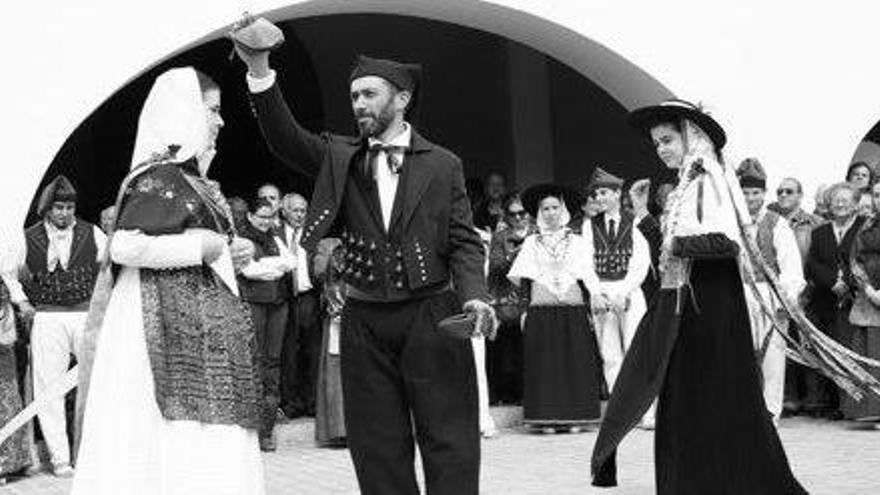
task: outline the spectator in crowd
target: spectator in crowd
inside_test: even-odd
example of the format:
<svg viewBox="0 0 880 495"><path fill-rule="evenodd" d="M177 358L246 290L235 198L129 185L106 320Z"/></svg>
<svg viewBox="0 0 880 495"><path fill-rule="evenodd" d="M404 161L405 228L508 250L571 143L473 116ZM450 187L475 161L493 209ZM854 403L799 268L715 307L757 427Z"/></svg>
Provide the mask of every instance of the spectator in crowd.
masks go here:
<svg viewBox="0 0 880 495"><path fill-rule="evenodd" d="M490 399L491 403L519 404L522 399L523 347L521 325L521 317L524 313L528 302L528 294L523 293L523 288L515 285L507 278L507 274L526 237L536 231L530 214L524 209L519 192L512 192L505 197L503 207L508 228L496 233L492 237L489 255L488 283L489 289L499 322L495 340L487 342L487 365Z"/></svg>
<svg viewBox="0 0 880 495"><path fill-rule="evenodd" d="M306 251L301 246L305 218L308 210L308 202L303 196L295 193L285 195L282 203L284 238L288 248L297 260L297 264L292 286L293 300L282 355L282 410L288 418L315 415L315 397L321 340L320 298L316 280L312 274L312 267Z"/></svg>
<svg viewBox="0 0 880 495"><path fill-rule="evenodd" d="M811 286L809 306L817 327L839 341L843 333L848 331L848 319L857 285L850 262L855 238L865 219L856 215L856 202L859 192L852 184L845 182L832 185L827 192L830 204L831 222L816 227L812 233L805 274ZM839 403L836 387L826 378L812 371L807 374L804 410L807 414L840 418Z"/></svg>
<svg viewBox="0 0 880 495"><path fill-rule="evenodd" d="M279 216L281 205L281 196L279 188L275 184L267 183L260 186L257 191L257 198L265 200L271 205L273 218L274 218L273 223L275 227L281 227L281 220Z"/></svg>
<svg viewBox="0 0 880 495"><path fill-rule="evenodd" d="M280 405L280 372L282 345L288 322L289 301L291 296L291 273L295 268L295 259L274 227L276 218L274 206L266 198L257 198L248 216L249 224L238 233L253 243L255 248L253 260L242 268L238 277L242 300L249 302L256 338L263 392L263 401L259 432L260 450L270 452L276 450L274 431L276 412Z"/></svg>
<svg viewBox="0 0 880 495"><path fill-rule="evenodd" d="M748 158L738 166L737 175L752 222L748 233L756 243L763 259L778 279L780 287L789 301L796 301L804 287L803 264L797 242L792 230L783 217L765 207L766 187L766 174L758 159ZM787 314L779 302L772 294L772 290L761 266L753 260L751 271L743 271L754 278L754 283L763 300L768 302L772 315L767 315L760 302L747 286L744 291L748 307L753 338L761 372L765 405L777 424L782 414L786 369L786 343L782 335L774 329L774 325L781 331L786 331L789 323Z"/></svg>
<svg viewBox="0 0 880 495"><path fill-rule="evenodd" d="M101 211L100 216L100 228L105 234L109 234L111 229L115 222L116 216L116 209L114 205L112 205Z"/></svg>
<svg viewBox="0 0 880 495"><path fill-rule="evenodd" d="M776 191L777 202L767 206L768 210L776 212L786 219L795 236L802 262L806 263L813 229L826 221L825 220L804 210L801 205L803 198L803 188L800 181L792 177L787 177L781 181ZM786 372L786 378L782 416L800 413L805 391L805 374L808 370L798 363L788 362Z"/></svg>
<svg viewBox="0 0 880 495"><path fill-rule="evenodd" d="M346 433L344 421L344 405L342 393L341 363L340 356L340 337L342 313L345 305L346 287L341 277L345 267L345 250L339 238L325 238L319 242L314 262L316 278L322 280L322 322L323 330L317 382L315 428L315 440L318 445L324 447L344 447L346 443Z"/></svg>
<svg viewBox="0 0 880 495"><path fill-rule="evenodd" d="M645 239L636 227L633 214L627 211L621 211L621 194L624 180L596 167L587 190L602 206L603 212L593 217L589 228L584 227L582 235L594 255L593 269L599 281L598 291L592 291L590 299L606 386L609 394L613 393L618 372L638 326L646 310L646 303L641 288L651 266L650 249ZM644 427L653 427L653 411L648 411L643 420Z"/></svg>
<svg viewBox="0 0 880 495"><path fill-rule="evenodd" d="M629 191L629 195L633 208L634 222L640 232L647 242L649 247L651 264L650 269L641 286L642 291L646 301L650 301L654 294L659 289L660 281L658 264L663 235L660 222L649 210L649 194L651 186L650 179L641 179L632 184Z"/></svg>
<svg viewBox="0 0 880 495"><path fill-rule="evenodd" d="M17 280L15 254L19 248L17 240L1 236L0 241L0 424L5 424L22 409L22 397L20 393L15 347L16 342L19 338L15 310L15 305L25 299ZM31 432L29 428L22 428L0 445L0 485L8 476L20 474L31 465Z"/></svg>
<svg viewBox="0 0 880 495"><path fill-rule="evenodd" d="M551 184L532 186L523 193L523 203L526 210L537 219L538 232L527 237L508 274L511 281L526 288L530 299L524 326L524 384L523 415L525 424L550 434L561 428L575 433L599 417L600 385L601 381L597 346L589 315L588 296L582 289L582 285L591 294L599 294L599 283L593 267L592 245L566 227L570 220L566 204L577 204L576 194L564 187Z"/></svg>
<svg viewBox="0 0 880 495"><path fill-rule="evenodd" d="M872 194L870 190L860 192L857 203L857 214L866 218L874 216L874 210L873 205Z"/></svg>
<svg viewBox="0 0 880 495"><path fill-rule="evenodd" d="M787 220L796 237L802 260L805 262L809 247L812 230L825 220L802 209L803 191L802 184L796 178L788 177L781 181L776 191L777 199L773 209ZM766 209L771 209L769 205Z"/></svg>
<svg viewBox="0 0 880 495"><path fill-rule="evenodd" d="M582 191L582 202L579 208L572 206L577 212L573 217L570 226L575 234L581 234L586 227L590 227L590 223L593 218L603 212L604 205L596 198L589 193L589 183Z"/></svg>
<svg viewBox="0 0 880 495"><path fill-rule="evenodd" d="M825 221L829 221L833 218L830 212L830 203L828 191L831 186L830 184L820 184L817 188L815 193L814 202L815 205L813 214L821 219Z"/></svg>
<svg viewBox="0 0 880 495"><path fill-rule="evenodd" d="M77 193L70 181L60 174L44 188L38 203L38 212L44 219L25 230L26 250L24 263L20 272L20 280L28 299L36 308L31 335L31 349L35 400L48 392L50 386L63 376L70 364L70 355L78 356L81 348L83 327L98 271L98 263L106 246L106 236L98 227L76 216ZM72 473L64 397L54 398L37 416L50 456L53 474L68 478Z"/></svg>
<svg viewBox="0 0 880 495"><path fill-rule="evenodd" d="M870 166L863 162L859 161L853 163L848 167L846 175L846 181L855 187L860 192L869 192L869 189L875 181L874 173Z"/></svg>
<svg viewBox="0 0 880 495"><path fill-rule="evenodd" d="M853 273L856 286L855 300L848 320L852 325L847 332L841 335L841 341L854 352L880 361L880 218L877 214L880 210L880 183L875 183L870 190L875 214L864 223L855 239L853 253ZM871 422L871 426L877 425L880 420L880 400L876 395L868 393L858 402L845 393L841 400L841 410L845 418ZM878 370L874 369L875 377L879 377Z"/></svg>
<svg viewBox="0 0 880 495"><path fill-rule="evenodd" d="M485 197L477 206L474 212L474 223L476 227L491 233L497 231L500 222L504 219L503 204L503 199L507 192L507 186L505 176L498 172L493 172L487 175L485 185Z"/></svg>

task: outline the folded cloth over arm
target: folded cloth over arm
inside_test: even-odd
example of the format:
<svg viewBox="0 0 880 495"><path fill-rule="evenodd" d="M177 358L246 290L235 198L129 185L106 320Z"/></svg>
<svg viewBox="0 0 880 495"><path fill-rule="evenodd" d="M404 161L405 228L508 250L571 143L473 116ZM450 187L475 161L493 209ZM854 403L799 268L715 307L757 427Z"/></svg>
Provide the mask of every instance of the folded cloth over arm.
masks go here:
<svg viewBox="0 0 880 495"><path fill-rule="evenodd" d="M680 236L673 238L672 254L678 257L696 259L714 259L737 258L739 254L739 248L738 244L722 233L709 233L698 235Z"/></svg>

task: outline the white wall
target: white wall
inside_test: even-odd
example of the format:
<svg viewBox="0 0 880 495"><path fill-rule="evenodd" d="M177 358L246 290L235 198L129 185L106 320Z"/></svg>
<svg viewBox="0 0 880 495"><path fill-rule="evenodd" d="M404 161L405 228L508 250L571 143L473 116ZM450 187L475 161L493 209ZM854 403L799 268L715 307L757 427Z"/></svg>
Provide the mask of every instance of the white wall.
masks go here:
<svg viewBox="0 0 880 495"><path fill-rule="evenodd" d="M635 63L680 96L704 102L724 124L730 137L729 156L734 160L754 154L771 171L771 183L783 175L802 176L809 190L821 181L838 180L863 135L880 117L880 64L875 63L876 20L880 15L880 3L842 0L809 7L803 2L745 0L733 1L680 0L630 2L619 0L501 0L494 2L536 14L593 38ZM135 74L168 54L231 22L244 10L259 12L294 3L282 0L141 1L81 0L75 2L15 0L15 5L4 5L6 20L0 34L6 67L0 80L0 131L4 156L0 186L0 227L21 221L39 179L66 137L93 109Z"/></svg>

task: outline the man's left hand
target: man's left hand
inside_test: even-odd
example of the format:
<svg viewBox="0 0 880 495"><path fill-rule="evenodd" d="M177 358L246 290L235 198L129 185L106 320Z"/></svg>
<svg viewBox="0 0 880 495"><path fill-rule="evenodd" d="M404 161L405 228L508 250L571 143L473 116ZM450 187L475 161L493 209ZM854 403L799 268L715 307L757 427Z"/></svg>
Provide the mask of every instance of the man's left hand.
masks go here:
<svg viewBox="0 0 880 495"><path fill-rule="evenodd" d="M467 313L475 314L476 319L475 330L475 336L481 334L493 341L494 340L498 324L494 309L493 307L484 301L477 299L473 299L466 302L463 306L463 310Z"/></svg>

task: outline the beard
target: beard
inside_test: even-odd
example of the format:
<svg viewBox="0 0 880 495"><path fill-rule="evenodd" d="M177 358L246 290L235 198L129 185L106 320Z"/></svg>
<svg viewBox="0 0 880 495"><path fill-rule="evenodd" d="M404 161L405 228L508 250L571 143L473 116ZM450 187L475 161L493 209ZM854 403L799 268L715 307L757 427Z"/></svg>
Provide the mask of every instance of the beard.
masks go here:
<svg viewBox="0 0 880 495"><path fill-rule="evenodd" d="M394 119L394 111L391 107L391 101L382 107L377 114L365 110L355 113L356 124L361 138L377 137L386 131Z"/></svg>

